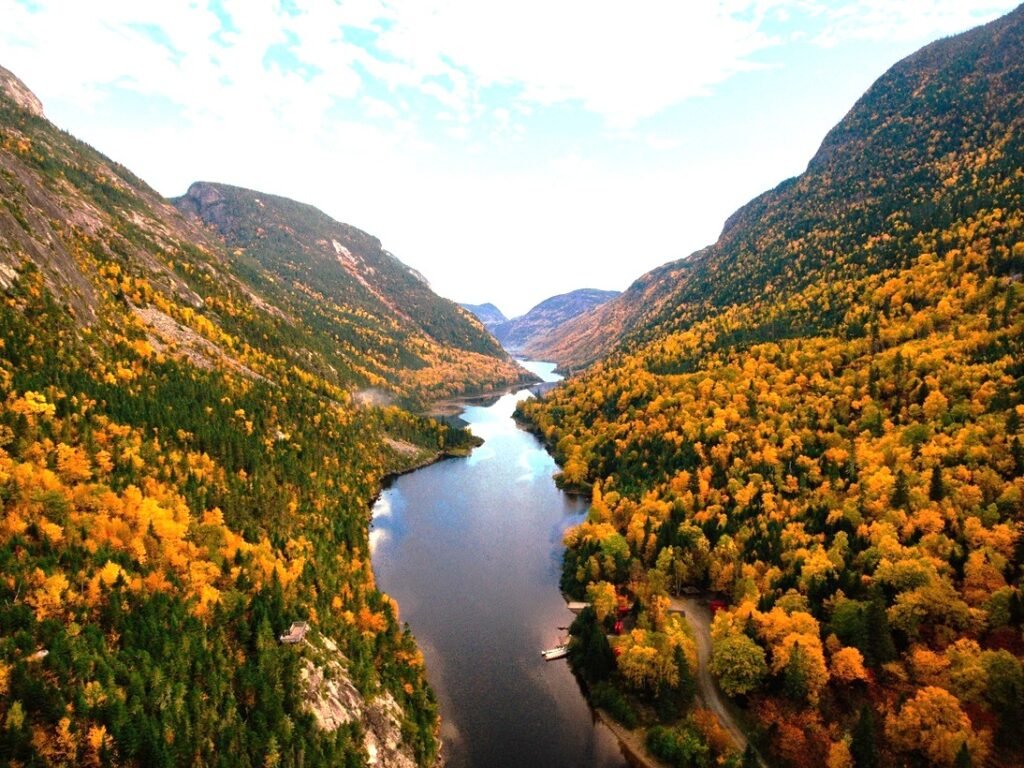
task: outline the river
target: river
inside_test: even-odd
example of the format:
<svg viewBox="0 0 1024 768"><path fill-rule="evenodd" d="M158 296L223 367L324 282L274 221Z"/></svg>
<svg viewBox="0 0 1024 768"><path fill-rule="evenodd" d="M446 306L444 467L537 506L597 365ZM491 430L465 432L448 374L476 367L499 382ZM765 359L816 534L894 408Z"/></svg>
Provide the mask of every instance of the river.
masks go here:
<svg viewBox="0 0 1024 768"><path fill-rule="evenodd" d="M461 416L485 443L466 458L447 460L400 477L385 490L374 507L371 545L378 586L398 601L402 620L408 622L426 658L428 677L440 701L445 758L449 768L622 768L628 765L612 732L594 718L565 660L545 662L539 652L558 643L572 618L558 590L562 531L582 520L588 505L557 490L551 477L557 465L536 438L516 425L512 418L516 402L531 395L526 389L504 395L489 405L469 405ZM524 363L545 381L557 381L551 363Z"/></svg>

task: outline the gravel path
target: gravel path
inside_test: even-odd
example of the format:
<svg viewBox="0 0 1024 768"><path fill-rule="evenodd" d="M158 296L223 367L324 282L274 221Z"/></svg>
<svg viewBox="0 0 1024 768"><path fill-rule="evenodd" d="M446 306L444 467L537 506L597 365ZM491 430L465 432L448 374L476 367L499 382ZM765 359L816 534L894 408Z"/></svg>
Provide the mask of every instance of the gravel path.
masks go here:
<svg viewBox="0 0 1024 768"><path fill-rule="evenodd" d="M712 648L710 629L712 616L709 609L706 605L692 597L673 597L671 601L672 608L683 612L694 632L698 655L698 667L696 675L699 696L705 707L714 712L723 728L730 734L737 749L742 752L747 748L748 740L744 732L733 716L729 708L711 674L710 667ZM760 763L763 767L765 762L758 757Z"/></svg>

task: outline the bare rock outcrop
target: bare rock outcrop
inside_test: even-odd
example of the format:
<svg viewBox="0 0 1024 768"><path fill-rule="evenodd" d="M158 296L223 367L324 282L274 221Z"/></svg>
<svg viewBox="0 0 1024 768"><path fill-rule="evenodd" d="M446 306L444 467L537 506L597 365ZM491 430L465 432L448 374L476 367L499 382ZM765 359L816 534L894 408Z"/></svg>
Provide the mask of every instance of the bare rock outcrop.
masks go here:
<svg viewBox="0 0 1024 768"><path fill-rule="evenodd" d="M359 722L363 727L367 764L379 768L417 768L416 760L402 738L403 710L390 692L382 692L368 701L354 685L345 665L345 659L334 642L323 636L317 635L305 641L306 646L314 651L311 658L304 658L301 675L305 690L306 706L320 728L326 731L333 731L350 722ZM434 768L442 768L443 760L439 756Z"/></svg>
<svg viewBox="0 0 1024 768"><path fill-rule="evenodd" d="M17 106L38 117L45 117L42 103L36 96L21 80L8 70L0 66L0 88Z"/></svg>

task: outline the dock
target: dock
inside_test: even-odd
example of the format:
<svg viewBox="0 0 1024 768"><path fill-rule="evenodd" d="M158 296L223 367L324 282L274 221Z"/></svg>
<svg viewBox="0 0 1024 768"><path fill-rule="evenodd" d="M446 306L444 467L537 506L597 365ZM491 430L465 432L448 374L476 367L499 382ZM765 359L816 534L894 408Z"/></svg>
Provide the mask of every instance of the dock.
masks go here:
<svg viewBox="0 0 1024 768"><path fill-rule="evenodd" d="M543 657L546 661L557 660L555 659L563 658L568 654L569 648L569 644L563 644L550 649L544 650L541 652Z"/></svg>

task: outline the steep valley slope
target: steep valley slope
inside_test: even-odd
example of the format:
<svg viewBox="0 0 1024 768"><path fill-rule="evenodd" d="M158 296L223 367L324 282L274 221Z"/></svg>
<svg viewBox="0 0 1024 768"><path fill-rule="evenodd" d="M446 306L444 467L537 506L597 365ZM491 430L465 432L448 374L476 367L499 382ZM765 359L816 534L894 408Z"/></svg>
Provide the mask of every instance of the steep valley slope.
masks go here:
<svg viewBox="0 0 1024 768"><path fill-rule="evenodd" d="M469 314L431 293L424 280L382 249L376 239L297 202L222 185L196 184L175 208L126 169L47 122L39 102L15 76L0 68L0 600L0 762L6 765L430 765L438 761L437 710L415 642L399 623L397 606L375 588L367 543L368 509L386 475L469 446L469 435L394 406L363 405L363 392L416 407L436 397L510 384L524 374ZM295 645L278 642L294 621L309 628Z"/></svg>
<svg viewBox="0 0 1024 768"><path fill-rule="evenodd" d="M826 138L804 174L755 199L728 220L718 243L644 276L621 296L572 322L562 340L535 354L588 369L520 411L555 450L563 484L593 494L589 521L567 533L562 587L602 609L577 625L577 662L618 709L657 707L683 678L676 650L688 644L682 622L668 610L674 593L708 592L722 602L711 626L712 668L722 689L745 707L764 756L781 765L1020 765L1024 759L1018 733L1024 706L1024 573L1024 6L993 23L927 46L882 76ZM707 717L676 713L678 719L651 741L666 755L716 741ZM632 604L637 628L601 645L597 622L609 630L619 598Z"/></svg>

